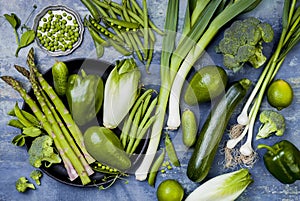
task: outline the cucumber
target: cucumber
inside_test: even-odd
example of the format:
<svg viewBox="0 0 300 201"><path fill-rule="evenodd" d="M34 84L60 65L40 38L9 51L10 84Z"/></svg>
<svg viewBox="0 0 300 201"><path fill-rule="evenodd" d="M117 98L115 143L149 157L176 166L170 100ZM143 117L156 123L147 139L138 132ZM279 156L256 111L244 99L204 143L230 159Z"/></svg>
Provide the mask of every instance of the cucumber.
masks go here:
<svg viewBox="0 0 300 201"><path fill-rule="evenodd" d="M193 146L196 140L197 132L198 127L197 124L196 118L194 114L191 110L188 109L184 111L182 115L182 139L185 146L189 147Z"/></svg>
<svg viewBox="0 0 300 201"><path fill-rule="evenodd" d="M107 128L98 126L92 126L87 129L84 134L84 143L86 148L90 155L96 159L99 162L121 171L128 170L131 166L131 161L129 157L124 150L123 146L122 146L121 142L114 132Z"/></svg>
<svg viewBox="0 0 300 201"><path fill-rule="evenodd" d="M197 140L195 146L194 150L188 164L187 171L187 175L189 179L195 182L201 182L207 175L213 162L217 150L220 142L227 126L229 120L234 110L239 103L245 96L250 86L251 81L247 79L242 79L232 85L225 94L213 107L200 132Z"/></svg>
<svg viewBox="0 0 300 201"><path fill-rule="evenodd" d="M69 72L67 67L65 63L60 61L58 61L52 66L52 70L53 82L54 88L56 92L59 96L61 96L65 95L67 87L68 78Z"/></svg>

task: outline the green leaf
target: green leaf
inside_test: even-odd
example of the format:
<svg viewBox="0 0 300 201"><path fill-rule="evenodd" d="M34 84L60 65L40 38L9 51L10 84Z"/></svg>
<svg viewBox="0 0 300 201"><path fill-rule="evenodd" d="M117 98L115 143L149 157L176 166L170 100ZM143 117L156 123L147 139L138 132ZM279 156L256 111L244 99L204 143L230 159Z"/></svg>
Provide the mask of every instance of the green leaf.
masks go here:
<svg viewBox="0 0 300 201"><path fill-rule="evenodd" d="M29 128L24 128L23 130L23 134L30 137L37 137L42 134L42 132L39 128L33 127L27 127Z"/></svg>
<svg viewBox="0 0 300 201"><path fill-rule="evenodd" d="M18 55L18 53L20 49L27 46L33 42L35 38L35 31L33 30L29 30L25 32L24 32L21 37L20 42L16 51L16 58Z"/></svg>
<svg viewBox="0 0 300 201"><path fill-rule="evenodd" d="M21 134L19 135L17 135L13 138L12 143L13 144L17 146L24 146L25 144L25 136Z"/></svg>
<svg viewBox="0 0 300 201"><path fill-rule="evenodd" d="M34 41L35 37L35 31L33 30L29 30L25 32L24 32L21 37L19 47L25 47L32 43Z"/></svg>
<svg viewBox="0 0 300 201"><path fill-rule="evenodd" d="M21 123L22 122L16 119L11 119L8 123L8 125L16 128L23 129L25 126Z"/></svg>
<svg viewBox="0 0 300 201"><path fill-rule="evenodd" d="M19 28L21 24L21 20L18 18L16 14L12 13L10 14L12 15L6 14L4 14L4 16L6 19L11 25L15 30Z"/></svg>

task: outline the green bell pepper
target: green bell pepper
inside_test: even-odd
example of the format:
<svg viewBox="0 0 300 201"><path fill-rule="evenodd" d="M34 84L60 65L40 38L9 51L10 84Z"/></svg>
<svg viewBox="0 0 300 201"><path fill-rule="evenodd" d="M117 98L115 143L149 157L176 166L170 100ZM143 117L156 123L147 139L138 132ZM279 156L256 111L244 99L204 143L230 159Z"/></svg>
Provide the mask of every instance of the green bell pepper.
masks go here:
<svg viewBox="0 0 300 201"><path fill-rule="evenodd" d="M67 101L72 115L74 120L77 124L81 126L86 124L95 118L101 107L103 103L104 86L102 78L98 75L92 74L87 75L84 70L81 70L81 75L77 74L71 75L68 79L68 83L66 93Z"/></svg>
<svg viewBox="0 0 300 201"><path fill-rule="evenodd" d="M300 180L300 152L297 147L290 142L286 140L283 140L271 146L270 146L263 144L259 144L257 147L258 149L265 148L268 150L263 157L265 165L269 172L278 180L282 183L287 184L291 184L295 182L296 180Z"/></svg>

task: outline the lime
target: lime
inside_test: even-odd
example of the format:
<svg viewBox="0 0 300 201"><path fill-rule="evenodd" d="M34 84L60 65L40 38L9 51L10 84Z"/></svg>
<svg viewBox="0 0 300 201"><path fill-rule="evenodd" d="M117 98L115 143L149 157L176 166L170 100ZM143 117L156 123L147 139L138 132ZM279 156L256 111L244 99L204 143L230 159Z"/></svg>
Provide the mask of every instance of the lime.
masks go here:
<svg viewBox="0 0 300 201"><path fill-rule="evenodd" d="M184 194L184 190L181 184L177 181L173 179L167 179L160 183L160 184L157 189L157 195L158 201L181 201L183 198Z"/></svg>
<svg viewBox="0 0 300 201"><path fill-rule="evenodd" d="M184 97L185 102L190 105L194 105L198 103L201 103L209 101L215 98L221 94L222 93L224 93L226 85L227 85L228 77L225 71L222 67L211 65L202 68L197 71L193 76L188 87L187 88Z"/></svg>
<svg viewBox="0 0 300 201"><path fill-rule="evenodd" d="M289 83L287 81L280 79L278 79L273 82L270 85L267 92L267 99L270 105L278 109L279 110L283 109L287 107L292 103L293 97L293 90Z"/></svg>

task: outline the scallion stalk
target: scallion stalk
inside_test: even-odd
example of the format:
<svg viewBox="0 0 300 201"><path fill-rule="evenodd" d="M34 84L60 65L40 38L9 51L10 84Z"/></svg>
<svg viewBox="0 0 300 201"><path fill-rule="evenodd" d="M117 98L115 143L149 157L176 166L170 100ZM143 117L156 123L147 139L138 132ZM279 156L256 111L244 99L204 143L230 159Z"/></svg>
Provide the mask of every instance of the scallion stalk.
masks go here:
<svg viewBox="0 0 300 201"><path fill-rule="evenodd" d="M285 0L283 9L282 24L282 29L278 43L276 48L274 52L270 58L264 70L261 74L257 83L252 91L250 96L247 101L242 111L237 120L239 124L247 125L247 130L248 134L246 142L240 147L240 151L243 156L251 156L255 155L252 146L253 129L256 118L266 90L268 86L271 82L275 76L282 65L288 53L297 45L300 40L300 6L296 6L297 0ZM248 117L248 111L250 107L250 114ZM243 138L239 138L240 140Z"/></svg>

